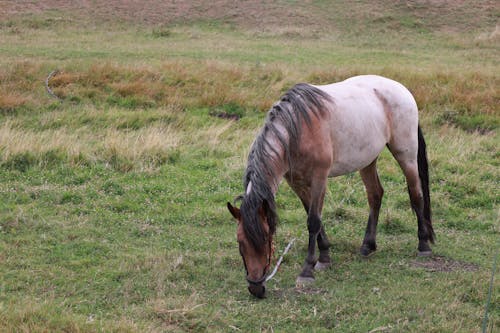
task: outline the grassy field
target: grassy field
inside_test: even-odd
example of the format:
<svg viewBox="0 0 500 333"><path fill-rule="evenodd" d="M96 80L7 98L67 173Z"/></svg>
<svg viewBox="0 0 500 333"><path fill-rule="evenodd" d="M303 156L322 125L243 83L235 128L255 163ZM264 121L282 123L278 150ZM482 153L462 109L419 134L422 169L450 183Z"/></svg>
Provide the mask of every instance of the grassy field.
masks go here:
<svg viewBox="0 0 500 333"><path fill-rule="evenodd" d="M499 203L500 35L498 28L499 6L493 1L370 1L241 1L215 0L210 7L202 1L148 1L142 7L133 1L98 1L76 5L69 1L26 2L3 1L0 7L0 332L181 332L186 331L301 332L481 332L494 258L500 247ZM367 260L358 255L368 213L363 184L357 173L330 181L324 211L325 227L332 241L333 269L317 274L315 284L299 288L294 285L307 251L306 217L298 199L285 183L276 196L280 218L276 242L278 256L291 238L298 238L274 280L268 282L268 299L258 301L248 293L236 241L235 225L224 205L243 192L241 181L249 148L271 105L296 82L329 83L362 73L382 74L400 81L412 91L419 103L421 123L428 145L431 173L431 194L437 239L433 258L416 258L417 232L402 173L388 152L383 152L378 166L385 192L379 225L378 252ZM500 329L500 281L497 267L489 308L488 333ZM48 84L61 101L48 95L43 81L57 69Z"/></svg>

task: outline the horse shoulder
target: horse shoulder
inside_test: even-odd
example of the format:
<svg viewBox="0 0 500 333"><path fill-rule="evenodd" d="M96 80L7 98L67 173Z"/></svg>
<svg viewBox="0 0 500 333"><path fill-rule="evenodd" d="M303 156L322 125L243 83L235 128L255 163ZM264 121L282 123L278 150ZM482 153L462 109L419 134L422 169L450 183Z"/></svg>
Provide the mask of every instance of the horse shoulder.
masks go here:
<svg viewBox="0 0 500 333"><path fill-rule="evenodd" d="M316 168L329 168L332 162L332 148L330 123L329 119L331 114L326 113L320 117L312 117L309 126L304 122L301 126L303 127L299 149L299 153L300 159L304 160L304 157L307 156L307 160L311 161Z"/></svg>

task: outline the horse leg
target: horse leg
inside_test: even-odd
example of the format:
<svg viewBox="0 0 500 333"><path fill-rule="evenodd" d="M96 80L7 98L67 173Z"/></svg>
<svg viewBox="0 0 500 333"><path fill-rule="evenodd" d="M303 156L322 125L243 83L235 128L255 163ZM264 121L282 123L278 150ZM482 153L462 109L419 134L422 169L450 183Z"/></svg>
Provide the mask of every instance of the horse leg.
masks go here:
<svg viewBox="0 0 500 333"><path fill-rule="evenodd" d="M329 252L331 245L326 234L323 224L321 223L320 231L317 238L317 242L320 253L318 260L313 268L317 271L324 270L331 266L331 260ZM301 198L302 203L306 212L309 213L309 204L306 198Z"/></svg>
<svg viewBox="0 0 500 333"><path fill-rule="evenodd" d="M328 239L323 225L321 225L320 232L318 236L317 242L320 253L318 260L314 267L314 269L318 271L327 269L327 268L331 266L331 260L329 252L331 245Z"/></svg>
<svg viewBox="0 0 500 333"><path fill-rule="evenodd" d="M326 187L326 177L320 181L313 181L308 191L310 200L308 205L306 200L302 200L306 209L308 206L308 217L307 222L309 234L308 249L308 253L304 263L302 271L297 279L298 283L310 282L314 281L314 268L317 261L315 255L316 243L321 244L320 251L322 251L323 255L322 259L325 264L330 261L328 252L329 244L325 233L321 223L321 214Z"/></svg>
<svg viewBox="0 0 500 333"><path fill-rule="evenodd" d="M376 159L370 165L360 170L360 174L364 183L366 190L370 211L365 234L363 242L360 251L361 255L367 256L376 251L376 232L381 204L384 191L379 179L376 167Z"/></svg>
<svg viewBox="0 0 500 333"><path fill-rule="evenodd" d="M433 240L432 227L427 227L431 223L425 219L424 210L424 201L420 178L419 177L417 161L398 161L406 178L411 205L417 217L418 225L418 240L419 238L418 253L419 256L430 256L432 252L428 242Z"/></svg>

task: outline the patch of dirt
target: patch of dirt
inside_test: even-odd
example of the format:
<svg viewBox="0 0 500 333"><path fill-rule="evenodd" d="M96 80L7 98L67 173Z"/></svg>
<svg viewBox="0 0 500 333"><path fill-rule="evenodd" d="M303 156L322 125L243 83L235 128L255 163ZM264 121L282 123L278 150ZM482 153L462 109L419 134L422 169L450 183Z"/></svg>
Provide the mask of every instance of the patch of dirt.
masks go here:
<svg viewBox="0 0 500 333"><path fill-rule="evenodd" d="M200 0L110 0L105 1L99 0L92 1L88 0L79 1L61 0L32 1L5 0L0 7L0 19L6 19L16 15L34 14L38 15L53 11L60 12L78 18L89 18L94 21L121 21L149 25L166 25L178 23L186 23L203 20L218 20L224 23L234 24L247 28L267 28L285 26L298 26L309 27L319 26L318 17L312 17L306 7L299 4L291 4L287 2L275 1L247 0L243 1L223 0L204 1Z"/></svg>
<svg viewBox="0 0 500 333"><path fill-rule="evenodd" d="M417 260L413 260L410 264L411 267L418 268L422 268L429 272L455 272L459 271L474 272L480 268L477 264L459 261L449 258L442 256L431 256L433 257Z"/></svg>
<svg viewBox="0 0 500 333"><path fill-rule="evenodd" d="M0 5L0 20L7 20L17 16L36 15L61 16L57 19L76 20L75 24L84 24L88 22L123 22L149 26L166 26L174 24L183 24L200 21L216 21L254 31L293 37L314 37L318 33L335 33L339 29L347 34L357 27L363 27L367 21L379 22L383 26L387 20L397 23L400 21L409 26L425 27L431 31L458 32L467 32L473 29L486 29L490 32L499 23L497 15L499 9L498 0L480 0L474 1L456 0L410 0L336 1L330 3L307 1L217 0L208 1L200 0L85 0L80 1L62 0L31 1L26 0L1 0ZM339 21L345 21L347 17L347 21L338 25Z"/></svg>

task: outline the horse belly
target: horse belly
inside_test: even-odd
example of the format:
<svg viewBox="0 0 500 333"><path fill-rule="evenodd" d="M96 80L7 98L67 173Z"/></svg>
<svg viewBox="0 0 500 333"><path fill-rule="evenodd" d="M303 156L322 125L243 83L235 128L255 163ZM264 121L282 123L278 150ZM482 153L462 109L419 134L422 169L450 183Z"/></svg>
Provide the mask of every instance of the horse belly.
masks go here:
<svg viewBox="0 0 500 333"><path fill-rule="evenodd" d="M341 117L332 117L332 141L333 157L332 166L329 174L331 177L338 176L353 172L364 168L375 160L386 145L389 139L389 134L386 117L384 113L377 102L373 100L368 100L364 101L357 101L355 108L350 104L349 111Z"/></svg>
<svg viewBox="0 0 500 333"><path fill-rule="evenodd" d="M378 156L385 146L385 144L371 144L366 146L360 147L345 147L352 151L345 151L344 148L341 152L337 151L337 154L332 164L329 174L330 177L334 177L343 175L360 170L372 163Z"/></svg>

